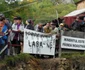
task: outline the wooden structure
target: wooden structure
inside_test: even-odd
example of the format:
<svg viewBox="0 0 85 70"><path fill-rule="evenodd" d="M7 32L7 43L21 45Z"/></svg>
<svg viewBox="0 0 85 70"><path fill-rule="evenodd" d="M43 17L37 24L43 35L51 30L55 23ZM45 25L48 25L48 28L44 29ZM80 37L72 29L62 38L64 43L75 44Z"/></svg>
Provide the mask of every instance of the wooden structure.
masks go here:
<svg viewBox="0 0 85 70"><path fill-rule="evenodd" d="M85 16L85 7L84 9L76 10L75 10L64 16L65 23L70 27L70 26L76 18L78 15L80 19L81 22Z"/></svg>

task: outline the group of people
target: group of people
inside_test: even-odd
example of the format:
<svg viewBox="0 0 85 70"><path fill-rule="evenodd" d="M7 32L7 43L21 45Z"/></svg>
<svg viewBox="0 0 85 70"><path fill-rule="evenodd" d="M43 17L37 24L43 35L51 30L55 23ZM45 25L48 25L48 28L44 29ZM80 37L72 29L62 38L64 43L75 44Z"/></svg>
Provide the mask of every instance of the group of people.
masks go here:
<svg viewBox="0 0 85 70"><path fill-rule="evenodd" d="M25 20L27 21L24 23L23 22L22 18L19 16L15 16L13 20L13 22L9 22L11 21L2 14L0 14L0 57L3 58L4 58L5 55L15 55L23 52L23 42L24 32L24 28L31 30L33 30L39 32L45 33L49 35L56 34L56 36L57 38L55 39L58 39L60 35L60 33L63 29L64 32L64 30L68 30L68 28L66 24L64 23L60 23L58 27L56 27L56 25L57 23L52 22L52 21L45 24L41 23L39 23L34 26L34 23L32 19ZM2 51L3 49L7 44L7 48L1 53L1 49Z"/></svg>
<svg viewBox="0 0 85 70"><path fill-rule="evenodd" d="M21 53L22 53L23 49L23 40L24 32L24 28L37 31L39 32L46 33L50 35L51 34L55 34L59 35L59 33L58 28L57 28L55 23L51 22L48 22L48 23L44 25L41 23L38 24L34 26L34 23L32 19L30 19L26 20L26 24L24 24L21 17L17 16L14 17L13 22L14 23L10 22L11 21L2 14L0 14L0 57L4 58L5 55L15 55ZM7 48L5 49L4 49L5 47L7 44ZM2 52L1 52L3 49L5 50Z"/></svg>
<svg viewBox="0 0 85 70"><path fill-rule="evenodd" d="M24 24L22 23L22 18L21 17L17 17L18 16L14 17L14 21L13 24L9 21L9 19L5 18L5 16L3 14L0 14L0 56L1 58L4 58L5 55L9 55L12 54L10 53L10 48L11 46L15 46L15 47L12 47L13 50L13 55L18 54L18 53L22 52L22 47L23 47L23 32L24 32ZM4 49L6 45L7 47L6 49ZM17 46L19 46L18 48ZM3 52L1 52L3 50ZM16 45L17 44L17 45ZM3 49L4 49L4 50Z"/></svg>

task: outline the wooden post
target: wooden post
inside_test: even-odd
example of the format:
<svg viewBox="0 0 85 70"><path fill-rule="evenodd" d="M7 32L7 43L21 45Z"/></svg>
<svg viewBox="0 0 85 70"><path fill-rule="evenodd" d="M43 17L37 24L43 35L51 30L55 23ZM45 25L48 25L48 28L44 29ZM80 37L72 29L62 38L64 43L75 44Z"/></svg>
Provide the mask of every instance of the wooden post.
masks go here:
<svg viewBox="0 0 85 70"><path fill-rule="evenodd" d="M62 53L61 50L61 35L60 37L59 44L59 48L58 57L60 58Z"/></svg>
<svg viewBox="0 0 85 70"><path fill-rule="evenodd" d="M61 30L60 33L59 45L59 51L58 56L60 59L62 52L61 43L61 39L63 34L63 30Z"/></svg>

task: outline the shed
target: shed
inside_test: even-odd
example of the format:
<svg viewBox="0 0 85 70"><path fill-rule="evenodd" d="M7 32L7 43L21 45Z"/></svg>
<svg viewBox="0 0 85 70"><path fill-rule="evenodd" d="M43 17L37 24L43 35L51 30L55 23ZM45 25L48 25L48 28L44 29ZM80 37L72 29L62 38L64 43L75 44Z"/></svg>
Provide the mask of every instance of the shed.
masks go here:
<svg viewBox="0 0 85 70"><path fill-rule="evenodd" d="M65 23L69 26L70 26L72 22L76 19L77 16L79 16L80 20L84 19L82 18L85 17L85 8L84 9L76 10L75 10L68 14L64 16Z"/></svg>

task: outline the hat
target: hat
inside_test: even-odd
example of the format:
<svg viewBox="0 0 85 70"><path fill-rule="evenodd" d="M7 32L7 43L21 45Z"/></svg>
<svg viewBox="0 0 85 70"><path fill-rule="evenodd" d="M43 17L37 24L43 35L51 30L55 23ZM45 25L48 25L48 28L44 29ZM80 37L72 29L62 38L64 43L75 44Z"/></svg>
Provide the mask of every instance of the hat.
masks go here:
<svg viewBox="0 0 85 70"><path fill-rule="evenodd" d="M63 22L62 24L61 22L60 26L64 26Z"/></svg>
<svg viewBox="0 0 85 70"><path fill-rule="evenodd" d="M22 18L18 16L14 17L14 20L22 20Z"/></svg>

